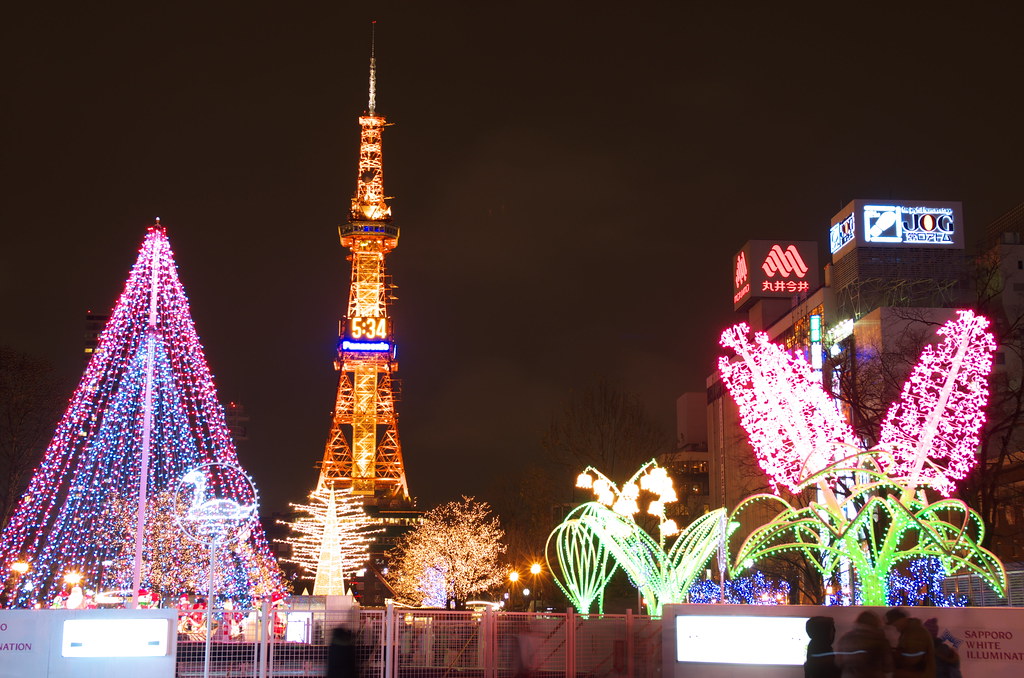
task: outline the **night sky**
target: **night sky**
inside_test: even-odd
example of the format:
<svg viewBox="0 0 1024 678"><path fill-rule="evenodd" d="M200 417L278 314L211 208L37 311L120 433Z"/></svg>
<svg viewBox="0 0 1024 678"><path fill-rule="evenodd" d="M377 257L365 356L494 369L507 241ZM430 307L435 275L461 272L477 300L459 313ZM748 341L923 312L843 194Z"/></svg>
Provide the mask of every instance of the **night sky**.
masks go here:
<svg viewBox="0 0 1024 678"><path fill-rule="evenodd" d="M332 366L338 323L347 302L348 266L336 234L355 186L359 115L366 107L370 19L377 19L378 111L395 124L384 132L385 184L402 238L386 263L399 289L393 306L403 388L400 429L411 491L425 507L464 494L486 497L510 470L542 458L541 432L574 391L605 377L640 395L650 414L673 436L675 397L702 388L717 355L716 335L731 320L730 257L750 238L815 239L824 247L829 218L854 197L962 200L969 236L1024 199L1022 49L1018 3L928 4L919 13L889 2L870 12L866 3L625 3L597 5L573 2L382 2L365 11L348 2L200 3L21 3L1 19L3 172L0 342L51 361L73 382L81 375L85 312L108 312L119 294L147 227L159 215L168 232L222 401L237 400L249 410L249 439L238 450L271 511L301 498L315 483L338 381Z"/></svg>

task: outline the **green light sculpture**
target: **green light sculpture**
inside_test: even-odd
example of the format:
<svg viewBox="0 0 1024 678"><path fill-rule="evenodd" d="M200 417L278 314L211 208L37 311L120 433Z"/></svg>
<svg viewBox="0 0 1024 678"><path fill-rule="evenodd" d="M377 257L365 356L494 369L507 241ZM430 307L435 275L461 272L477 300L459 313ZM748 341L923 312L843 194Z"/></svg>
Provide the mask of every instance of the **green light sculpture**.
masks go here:
<svg viewBox="0 0 1024 678"><path fill-rule="evenodd" d="M741 420L761 464L777 492L780 484L798 496L808 490L813 497L806 507L795 506L776 494L749 496L732 512L732 521L753 505L767 501L778 506L774 519L752 531L739 548L729 569L734 576L764 557L800 550L826 579L835 576L846 562L856 575L862 605L886 605L886 577L902 561L936 556L948 574L965 571L977 574L1002 596L1006 589L1006 572L1001 562L981 545L985 528L979 515L960 500L947 497L974 465L995 344L987 330L988 320L962 310L957 318L938 329L943 341L925 348L898 401L890 409L875 448L860 450L853 432L802 356L792 356L757 332L751 344L745 324L723 332L722 345L734 349L737 358L718 361L724 382L739 406ZM928 489L948 498L929 501Z"/></svg>
<svg viewBox="0 0 1024 678"><path fill-rule="evenodd" d="M705 514L680 531L674 520L666 516L665 505L678 500L667 472L652 460L640 468L620 489L604 475L590 466L577 478L577 486L592 489L598 499L575 508L549 537L545 554L557 584L581 613L588 614L595 602L602 613L604 590L617 568L622 568L643 597L652 615L660 615L663 604L684 602L687 592L726 537L726 511L721 509ZM634 520L644 500L647 504L646 513L657 519L657 541ZM558 568L552 567L550 554L553 546ZM666 551L666 540L675 537L670 548Z"/></svg>
<svg viewBox="0 0 1024 678"><path fill-rule="evenodd" d="M604 592L617 567L614 562L609 561L610 554L597 533L586 526L593 522L600 522L600 516L591 521L589 515L594 507L589 503L578 507L569 513L563 522L554 529L548 539L546 552L554 545L563 580L558 577L548 557L548 567L556 582L579 612L587 615L596 601L598 613L603 613Z"/></svg>

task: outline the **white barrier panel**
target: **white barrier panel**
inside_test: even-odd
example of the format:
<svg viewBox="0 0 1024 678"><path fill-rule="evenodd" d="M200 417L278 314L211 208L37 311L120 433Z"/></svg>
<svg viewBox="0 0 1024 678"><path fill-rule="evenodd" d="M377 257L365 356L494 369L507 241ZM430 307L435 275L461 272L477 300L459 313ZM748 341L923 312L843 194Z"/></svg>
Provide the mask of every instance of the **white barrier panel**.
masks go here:
<svg viewBox="0 0 1024 678"><path fill-rule="evenodd" d="M175 672L176 632L176 610L0 610L0 678L140 678L173 678Z"/></svg>
<svg viewBox="0 0 1024 678"><path fill-rule="evenodd" d="M802 678L807 641L804 624L811 616L827 616L835 619L837 639L852 628L855 618L866 609L883 615L887 608L795 606L701 605L667 605L663 611L664 677L680 677L698 675L704 678ZM907 607L903 610L922 621L935 617L938 623L938 635L960 654L962 675L990 678L1018 678L1024 674L1024 608L959 608ZM802 637L794 637L798 629Z"/></svg>
<svg viewBox="0 0 1024 678"><path fill-rule="evenodd" d="M47 617L31 610L6 611L0 609L0 678L23 678L29 676L46 676L49 650L48 642L49 622Z"/></svg>

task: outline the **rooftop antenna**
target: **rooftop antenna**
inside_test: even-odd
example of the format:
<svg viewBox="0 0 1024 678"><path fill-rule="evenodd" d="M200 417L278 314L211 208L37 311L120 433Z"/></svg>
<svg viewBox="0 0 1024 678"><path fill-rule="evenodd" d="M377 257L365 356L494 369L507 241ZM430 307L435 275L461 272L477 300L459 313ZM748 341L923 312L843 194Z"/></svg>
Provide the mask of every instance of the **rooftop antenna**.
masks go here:
<svg viewBox="0 0 1024 678"><path fill-rule="evenodd" d="M375 27L376 21L371 21L371 52L369 78L369 97L368 112L370 116L375 116L376 78L375 55Z"/></svg>

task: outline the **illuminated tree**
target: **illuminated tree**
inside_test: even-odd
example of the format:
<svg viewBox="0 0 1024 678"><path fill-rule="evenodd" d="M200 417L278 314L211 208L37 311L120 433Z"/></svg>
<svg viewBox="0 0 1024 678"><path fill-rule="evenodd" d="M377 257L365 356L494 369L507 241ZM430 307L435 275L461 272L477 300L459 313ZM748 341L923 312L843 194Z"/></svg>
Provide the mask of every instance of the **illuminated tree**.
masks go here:
<svg viewBox="0 0 1024 678"><path fill-rule="evenodd" d="M207 550L184 536L178 521L184 513L185 506L176 507L175 495L171 490L152 495L148 500L142 568L144 587L156 591L165 598L183 593L197 592L207 589L208 557ZM106 552L106 562L112 563L103 569L99 587L104 590L126 588L125 584L131 580L134 557L134 540L136 528L137 504L133 498L114 496L109 502L96 535L98 549Z"/></svg>
<svg viewBox="0 0 1024 678"><path fill-rule="evenodd" d="M916 559L910 562L907 568L890 572L887 584L887 606L912 606L923 605L949 607L964 607L967 603L967 596L963 594L954 594L946 595L943 590L943 584L946 574L939 559L933 557Z"/></svg>
<svg viewBox="0 0 1024 678"><path fill-rule="evenodd" d="M143 582L145 588L157 592L165 599L183 593L194 593L209 590L207 581L209 565L207 550L183 534L179 521L188 506L184 504L176 505L174 491L156 493L148 501L143 558ZM98 587L103 590L123 588L131 579L133 564L137 509L136 501L131 498L113 497L104 513L104 518L96 535L98 549L106 552L110 564L103 568Z"/></svg>
<svg viewBox="0 0 1024 678"><path fill-rule="evenodd" d="M819 498L801 508L776 495L756 495L745 500L733 511L734 517L758 501L773 503L779 511L773 521L754 530L738 549L730 572L738 573L768 555L802 551L827 579L835 574L845 558L858 575L859 597L865 605L885 605L886 576L903 561L936 556L948 573L965 570L979 574L998 592L1005 591L1005 570L996 557L980 546L985 528L979 516L961 501L949 498L930 502L926 489L948 495L970 468L981 427L994 342L986 329L989 321L963 310L958 317L939 329L940 345L926 347L903 390L902 398L890 407L877 446L867 451L855 446L851 431L819 384L810 378L811 368L801 356L790 356L759 332L750 344L747 327L741 324L722 333L722 345L736 351L737 359L720 358L719 366L762 467L774 484L798 493L816 488Z"/></svg>
<svg viewBox="0 0 1024 678"><path fill-rule="evenodd" d="M295 521L278 521L290 528L291 536L281 541L291 546L291 558L283 560L296 564L315 579L314 595L345 595L345 581L364 566L369 556L369 546L373 540L373 535L383 530L373 528L373 521L364 511L362 502L347 490L336 491L327 488L315 490L310 495L308 504L289 504L301 514Z"/></svg>
<svg viewBox="0 0 1024 678"><path fill-rule="evenodd" d="M96 581L109 547L95 538L103 529L104 508L119 500L137 502L144 477L146 501L175 487L186 471L206 462L236 463L236 454L194 324L164 228L157 224L149 229L136 262L79 385L14 514L0 536L0 564L23 559L31 564L16 601L19 607L50 599L63 588L62 573L72 569L83 573L88 581ZM254 562L271 563L263 528L252 518L247 542ZM258 584L240 564L241 588L250 591ZM221 497L250 491L250 487L225 487ZM275 591L282 587L279 571L272 573ZM133 582L125 580L119 588L130 588ZM143 457L149 458L143 475Z"/></svg>
<svg viewBox="0 0 1024 678"><path fill-rule="evenodd" d="M209 551L206 544L200 543L184 534L182 525L187 523L188 503L171 491L163 491L151 496L148 502L142 564L142 584L145 589L158 593L165 601L184 593L206 596L209 590ZM280 589L280 576L278 567L272 556L259 554L252 546L247 527L226 542L215 563L215 574L218 592L225 598L230 598L246 605L254 598L269 596ZM132 577L137 510L135 499L114 497L104 510L100 528L95 534L97 552L105 553L105 560L98 579L90 584L101 590L123 590Z"/></svg>
<svg viewBox="0 0 1024 678"><path fill-rule="evenodd" d="M732 580L725 581L725 603L732 604L776 605L786 604L789 598L790 584L786 581L772 581L762 572L758 571L751 575ZM722 602L722 586L720 582L704 579L695 582L689 591L689 602L705 604Z"/></svg>
<svg viewBox="0 0 1024 678"><path fill-rule="evenodd" d="M599 612L603 611L604 590L617 567L622 569L642 595L651 613L657 615L664 604L684 602L688 590L715 552L724 546L724 533L727 529L725 512L723 508L703 515L682 530L666 513L666 505L677 501L677 496L667 472L652 460L645 464L620 488L596 469L588 468L577 478L577 487L590 488L598 499L575 508L552 533L546 549L549 566L558 585L581 613L587 614L596 601ZM634 518L641 512L641 504L646 506L645 512L656 520L656 536L652 537ZM666 542L674 537L667 551Z"/></svg>
<svg viewBox="0 0 1024 678"><path fill-rule="evenodd" d="M464 496L461 501L448 502L426 513L421 524L403 537L396 548L390 552L388 579L400 601L414 605L462 607L471 596L487 592L504 583L506 571L500 560L507 548L502 542L504 534L497 517L490 517L490 505Z"/></svg>

